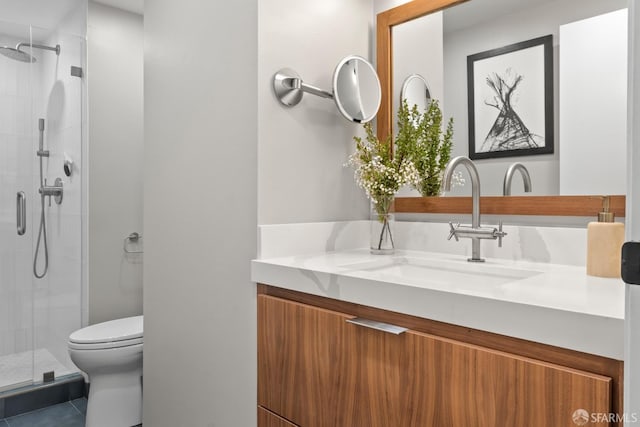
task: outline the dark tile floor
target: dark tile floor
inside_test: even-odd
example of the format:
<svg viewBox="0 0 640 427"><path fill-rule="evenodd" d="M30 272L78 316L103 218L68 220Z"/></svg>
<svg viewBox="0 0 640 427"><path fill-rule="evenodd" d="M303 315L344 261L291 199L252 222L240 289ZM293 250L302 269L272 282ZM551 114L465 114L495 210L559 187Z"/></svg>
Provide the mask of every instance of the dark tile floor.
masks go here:
<svg viewBox="0 0 640 427"><path fill-rule="evenodd" d="M0 427L84 427L87 401L85 397L71 401L52 406L0 420Z"/></svg>

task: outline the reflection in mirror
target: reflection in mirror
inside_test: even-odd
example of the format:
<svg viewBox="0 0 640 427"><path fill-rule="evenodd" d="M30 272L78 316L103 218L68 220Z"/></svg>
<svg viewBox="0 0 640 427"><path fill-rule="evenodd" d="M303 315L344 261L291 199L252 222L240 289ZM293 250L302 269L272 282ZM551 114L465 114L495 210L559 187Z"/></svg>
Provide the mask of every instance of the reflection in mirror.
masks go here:
<svg viewBox="0 0 640 427"><path fill-rule="evenodd" d="M505 174L503 185L503 195L507 196L511 195L511 188L514 172L519 171L522 177L523 182L524 192L532 192L532 187L530 175L527 168L521 162L517 162L510 165Z"/></svg>
<svg viewBox="0 0 640 427"><path fill-rule="evenodd" d="M553 34L554 66L554 112L556 151L552 154L518 157L526 165L535 184L532 195L622 194L626 193L625 182L627 49L626 0L553 0L472 0L453 7L394 26L391 50L393 54L391 75L402 78L412 73L419 73L428 77L432 98L440 100L444 117L453 117L455 125L452 157L468 154L467 56L548 34ZM482 183L483 195L502 195L504 172L514 158L476 160ZM396 112L403 81L393 80L391 98ZM454 188L453 195L469 195L471 190L468 186ZM441 27L440 37L425 37L425 32ZM525 192L521 186L513 187L513 195L521 195ZM439 65L440 71L425 68L427 63ZM395 126L395 113L390 122ZM419 49L416 48L416 40L420 40Z"/></svg>
<svg viewBox="0 0 640 427"><path fill-rule="evenodd" d="M425 78L418 74L412 74L406 78L403 84L401 92L401 101L407 101L407 105L411 108L414 104L417 106L419 111L426 111L431 101L431 94Z"/></svg>
<svg viewBox="0 0 640 427"><path fill-rule="evenodd" d="M420 75L428 82L429 98L438 100L442 110L444 92L443 83L444 79L442 62L443 54L443 39L442 12L438 12L395 26L393 30L393 88L392 100L393 106L393 114L392 125L396 126L397 113L400 107L402 88L411 75ZM417 49L417 41L419 41L419 48Z"/></svg>
<svg viewBox="0 0 640 427"><path fill-rule="evenodd" d="M291 107L297 105L302 99L304 93L308 93L325 98L334 99L337 107L341 113L347 120L358 123L365 123L371 121L379 110L381 99L381 88L379 79L374 66L360 56L351 55L342 59L336 67L333 76L333 91L329 92L303 82L300 76L293 70L286 68L281 69L274 75L273 84L275 95L282 104Z"/></svg>

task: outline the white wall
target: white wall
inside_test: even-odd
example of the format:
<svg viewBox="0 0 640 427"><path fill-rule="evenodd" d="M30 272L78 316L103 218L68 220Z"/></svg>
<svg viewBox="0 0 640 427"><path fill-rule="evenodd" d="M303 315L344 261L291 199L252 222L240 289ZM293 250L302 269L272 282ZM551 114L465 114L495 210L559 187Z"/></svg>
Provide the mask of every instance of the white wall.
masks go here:
<svg viewBox="0 0 640 427"><path fill-rule="evenodd" d="M86 17L86 0L23 0L19 1L9 0L0 0L0 10L2 10L2 16L0 20L7 23L17 23L23 25L31 25L38 28L51 30L59 27L62 22L67 21L70 13L82 18ZM66 26L65 31L69 31L69 34L84 37L86 33L86 26L77 26Z"/></svg>
<svg viewBox="0 0 640 427"><path fill-rule="evenodd" d="M143 287L142 282L142 254L124 254L122 240L132 232L142 232L144 146L143 133L143 17L139 15L89 1L88 28L88 58L89 106L89 236L88 240L89 296L89 324L118 318L142 314ZM130 250L142 250L142 245L131 245Z"/></svg>
<svg viewBox="0 0 640 427"><path fill-rule="evenodd" d="M340 0L272 0L259 2L258 117L259 141L258 188L259 224L266 224L357 219L368 218L368 202L362 190L356 186L352 169L342 166L354 149L353 135L363 135L361 125L349 122L341 116L333 101L306 94L301 103L291 109L281 105L273 94L272 77L280 69L286 67L294 69L306 83L331 91L333 69L342 57L355 53L371 60L374 41L372 7L371 0L352 0L347 2Z"/></svg>
<svg viewBox="0 0 640 427"><path fill-rule="evenodd" d="M504 174L509 165L516 161L524 162L532 176L533 190L532 194L559 194L559 156L558 146L563 142L558 140L558 64L558 34L560 25L598 14L618 9L626 6L626 1L620 0L603 2L598 0L564 0L545 3L489 21L445 35L445 91L446 105L444 113L446 117L453 116L455 120L454 127L454 147L451 156L468 155L467 70L466 60L468 55L553 33L554 55L555 143L554 155L525 156L514 158L479 160L476 164L482 179L482 195L495 195L502 194L502 185ZM521 182L516 177L513 188L512 195L522 194ZM470 194L470 185L466 185L451 194ZM445 11L445 29L447 20Z"/></svg>
<svg viewBox="0 0 640 427"><path fill-rule="evenodd" d="M257 194L258 0L223 2L204 0L156 0L145 2L145 105L144 228L145 248L144 281L145 346L144 359L144 425L157 427L192 426L256 426L256 339L256 290L250 279L250 260L256 256Z"/></svg>
<svg viewBox="0 0 640 427"><path fill-rule="evenodd" d="M560 50L559 55L559 145L560 164L559 177L560 194L626 194L626 168L621 166L626 163L627 135L627 64L628 14L626 8L561 26L559 37ZM589 122L597 125L588 126Z"/></svg>
<svg viewBox="0 0 640 427"><path fill-rule="evenodd" d="M401 5L406 3L411 0L373 0L374 14L374 19L377 14L387 10Z"/></svg>

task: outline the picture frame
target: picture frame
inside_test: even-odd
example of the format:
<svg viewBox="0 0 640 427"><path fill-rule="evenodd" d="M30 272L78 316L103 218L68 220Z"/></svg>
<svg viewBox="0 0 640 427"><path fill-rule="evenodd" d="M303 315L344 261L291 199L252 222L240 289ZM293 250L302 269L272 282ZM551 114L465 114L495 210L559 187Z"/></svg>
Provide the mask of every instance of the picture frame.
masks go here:
<svg viewBox="0 0 640 427"><path fill-rule="evenodd" d="M554 148L553 52L552 34L467 56L469 150L469 157L473 160L544 154L553 154Z"/></svg>

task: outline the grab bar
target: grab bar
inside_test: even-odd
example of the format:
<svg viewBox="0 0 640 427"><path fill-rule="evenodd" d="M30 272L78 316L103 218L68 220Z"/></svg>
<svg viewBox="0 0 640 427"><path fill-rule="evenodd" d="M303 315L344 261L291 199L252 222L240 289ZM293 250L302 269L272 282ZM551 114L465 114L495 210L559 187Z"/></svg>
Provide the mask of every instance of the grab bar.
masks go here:
<svg viewBox="0 0 640 427"><path fill-rule="evenodd" d="M17 234L20 235L24 235L26 231L26 199L24 191L18 191L16 197L16 212Z"/></svg>
<svg viewBox="0 0 640 427"><path fill-rule="evenodd" d="M129 236L125 237L123 247L124 252L128 254L132 254L143 253L143 251L141 250L129 250L129 244L133 243L137 243L142 237L142 235L137 232L132 232Z"/></svg>

